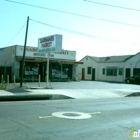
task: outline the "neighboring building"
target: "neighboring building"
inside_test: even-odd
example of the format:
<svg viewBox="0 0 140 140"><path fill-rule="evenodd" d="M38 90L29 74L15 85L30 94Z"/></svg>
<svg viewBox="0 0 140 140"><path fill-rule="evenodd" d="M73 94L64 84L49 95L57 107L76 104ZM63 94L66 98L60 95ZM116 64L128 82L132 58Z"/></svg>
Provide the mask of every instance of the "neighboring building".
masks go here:
<svg viewBox="0 0 140 140"><path fill-rule="evenodd" d="M76 52L74 51L63 50L59 52L55 51L50 53L49 60L49 79L52 81L65 81L68 79L73 80L76 75L76 65L78 64L82 64L82 62L76 62ZM21 75L22 61L23 57L23 53L24 47L19 45L16 45L7 47L3 48L0 48L0 82L3 74L5 80L8 74L11 82L12 80L13 82L13 78L14 74L16 78L18 80L20 80ZM36 47L27 46L26 49L25 63L24 76L24 80L26 81L30 81L32 80L37 81L39 76L38 75L42 76L41 77L41 81L45 81L46 79L47 53L38 53L38 48Z"/></svg>
<svg viewBox="0 0 140 140"><path fill-rule="evenodd" d="M88 80L108 81L119 82L124 82L124 80L127 76L128 77L135 75L133 74L140 73L140 53L136 53L138 54L132 55L115 56L101 57L85 56L84 58L79 61L85 63L82 65L78 65L77 68L77 74L81 79Z"/></svg>

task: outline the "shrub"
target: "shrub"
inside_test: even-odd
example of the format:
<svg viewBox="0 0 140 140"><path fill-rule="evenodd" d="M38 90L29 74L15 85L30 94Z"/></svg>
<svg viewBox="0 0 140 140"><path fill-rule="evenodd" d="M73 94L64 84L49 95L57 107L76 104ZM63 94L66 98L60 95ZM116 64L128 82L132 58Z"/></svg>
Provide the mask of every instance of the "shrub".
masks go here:
<svg viewBox="0 0 140 140"><path fill-rule="evenodd" d="M7 86L7 81L6 83L3 79L0 85L0 90L5 90Z"/></svg>

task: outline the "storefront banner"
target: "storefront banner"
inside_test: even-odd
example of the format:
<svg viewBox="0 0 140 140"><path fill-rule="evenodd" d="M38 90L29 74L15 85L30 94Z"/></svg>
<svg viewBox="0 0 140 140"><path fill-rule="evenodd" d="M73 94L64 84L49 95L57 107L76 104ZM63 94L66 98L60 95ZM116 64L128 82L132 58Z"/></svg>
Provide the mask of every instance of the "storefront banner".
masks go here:
<svg viewBox="0 0 140 140"><path fill-rule="evenodd" d="M61 52L54 51L49 54L49 58L52 59L56 59L71 60L76 60L76 51L68 51L62 50L64 51L59 51ZM38 52L38 48L36 47L26 47L26 52L25 56L27 57L36 58L46 58L48 57L48 53L46 53ZM24 48L23 46L16 46L16 56L23 56L23 52Z"/></svg>

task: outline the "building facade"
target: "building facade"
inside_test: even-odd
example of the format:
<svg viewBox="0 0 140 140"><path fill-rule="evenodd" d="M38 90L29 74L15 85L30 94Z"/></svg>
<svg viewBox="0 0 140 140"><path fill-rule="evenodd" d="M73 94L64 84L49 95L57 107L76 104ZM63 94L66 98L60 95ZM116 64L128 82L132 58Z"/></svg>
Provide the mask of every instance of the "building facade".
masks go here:
<svg viewBox="0 0 140 140"><path fill-rule="evenodd" d="M73 80L76 74L76 66L77 64L81 64L83 62L76 62L76 52L74 51L63 50L58 52L57 51L51 52L49 56L49 79L52 81L67 81L68 79ZM6 47L4 48L0 48L0 76L1 80L3 75L4 79L6 79L7 75L9 75L9 80L12 81L13 81L13 76L15 76L17 81L19 81L21 77L21 73L23 57L23 53L24 47L19 45L15 45L13 46ZM41 80L41 81L45 81L46 80L47 62L47 52L45 53L38 53L38 48L36 47L27 46L26 48L25 55L24 72L23 70L24 76L25 77L23 77L25 81L38 81L39 76L40 74Z"/></svg>
<svg viewBox="0 0 140 140"><path fill-rule="evenodd" d="M84 58L79 61L84 63L82 64L84 65L78 65L77 68L77 74L81 79L88 80L106 81L117 82L124 82L124 80L127 76L128 77L135 75L136 73L140 73L140 53L136 53L138 54L132 55L115 56L101 57L85 56Z"/></svg>

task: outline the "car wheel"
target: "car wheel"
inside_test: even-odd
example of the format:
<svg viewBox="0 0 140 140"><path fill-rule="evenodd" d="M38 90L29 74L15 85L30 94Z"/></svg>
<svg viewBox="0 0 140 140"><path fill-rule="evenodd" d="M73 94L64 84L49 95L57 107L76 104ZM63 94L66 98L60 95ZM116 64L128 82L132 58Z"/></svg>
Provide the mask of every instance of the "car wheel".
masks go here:
<svg viewBox="0 0 140 140"><path fill-rule="evenodd" d="M129 84L130 82L130 80L126 80L126 83Z"/></svg>

